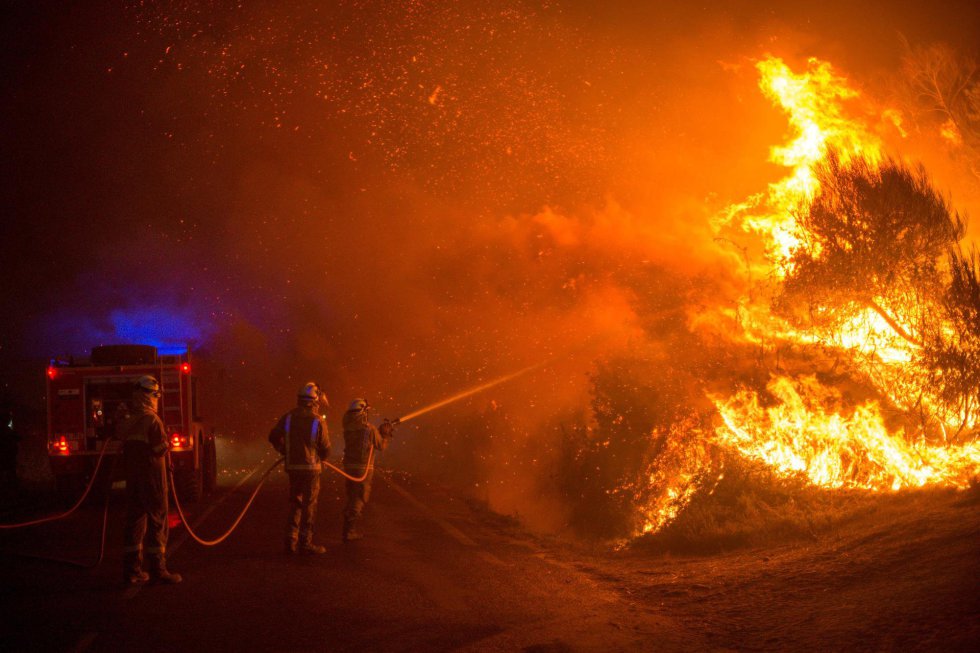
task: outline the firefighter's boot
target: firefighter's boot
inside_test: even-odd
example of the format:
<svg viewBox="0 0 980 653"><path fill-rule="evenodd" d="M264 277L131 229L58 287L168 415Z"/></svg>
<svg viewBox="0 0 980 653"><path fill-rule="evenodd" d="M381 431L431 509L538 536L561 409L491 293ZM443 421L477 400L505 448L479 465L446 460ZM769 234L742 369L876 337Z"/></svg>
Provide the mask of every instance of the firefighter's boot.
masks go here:
<svg viewBox="0 0 980 653"><path fill-rule="evenodd" d="M129 585L136 585L144 583L150 580L150 575L142 571L127 571L124 575L124 582Z"/></svg>
<svg viewBox="0 0 980 653"><path fill-rule="evenodd" d="M293 539L286 539L284 545L284 553L287 555L292 555L297 553L297 541Z"/></svg>
<svg viewBox="0 0 980 653"><path fill-rule="evenodd" d="M316 544L311 542L303 545L299 548L299 553L306 555L318 555L326 553L326 549L324 546Z"/></svg>
<svg viewBox="0 0 980 653"><path fill-rule="evenodd" d="M161 557L154 560L150 576L150 580L156 584L177 584L182 582L182 576L167 569L166 563L164 558Z"/></svg>
<svg viewBox="0 0 980 653"><path fill-rule="evenodd" d="M342 535L342 541L347 542L362 539L364 535L356 528L354 520L347 519L344 523Z"/></svg>
<svg viewBox="0 0 980 653"><path fill-rule="evenodd" d="M152 582L160 584L177 584L182 582L182 577L180 574L171 572L165 568L155 571L150 577Z"/></svg>
<svg viewBox="0 0 980 653"><path fill-rule="evenodd" d="M353 528L345 534L343 538L345 542L355 541L363 538L365 536L360 531L355 528Z"/></svg>
<svg viewBox="0 0 980 653"><path fill-rule="evenodd" d="M148 574L142 571L142 555L138 552L129 552L124 555L124 563L123 576L125 584L134 585L144 583L148 581L150 577Z"/></svg>

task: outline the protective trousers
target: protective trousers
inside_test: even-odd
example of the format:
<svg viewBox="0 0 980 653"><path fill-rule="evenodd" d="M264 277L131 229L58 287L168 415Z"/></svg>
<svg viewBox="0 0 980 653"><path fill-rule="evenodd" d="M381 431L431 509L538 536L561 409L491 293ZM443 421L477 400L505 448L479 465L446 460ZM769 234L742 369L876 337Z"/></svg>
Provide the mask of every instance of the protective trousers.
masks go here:
<svg viewBox="0 0 980 653"><path fill-rule="evenodd" d="M152 456L144 443L127 443L124 449L124 459L126 470L127 507L125 524L124 569L125 574L139 574L142 569L144 552L154 573L166 571L166 546L168 539L168 500L165 462L163 458Z"/></svg>
<svg viewBox="0 0 980 653"><path fill-rule="evenodd" d="M289 494L290 508L286 528L285 538L287 546L294 547L298 543L300 547L306 547L312 544L314 523L316 515L320 485L320 479L319 472L311 471L289 471Z"/></svg>
<svg viewBox="0 0 980 653"><path fill-rule="evenodd" d="M362 514L364 506L369 500L374 469L370 469L364 481L358 482L347 480L346 485L347 503L344 512L344 522L343 533L345 537L353 531ZM347 469L349 474L360 476L364 471Z"/></svg>

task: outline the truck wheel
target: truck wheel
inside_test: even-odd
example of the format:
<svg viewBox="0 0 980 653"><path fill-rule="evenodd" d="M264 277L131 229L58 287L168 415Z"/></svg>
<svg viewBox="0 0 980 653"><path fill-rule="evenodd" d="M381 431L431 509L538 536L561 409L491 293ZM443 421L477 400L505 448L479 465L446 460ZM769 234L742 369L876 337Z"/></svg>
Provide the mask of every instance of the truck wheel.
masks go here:
<svg viewBox="0 0 980 653"><path fill-rule="evenodd" d="M202 469L180 469L175 471L174 475L175 489L178 495L179 500L183 503L195 503L201 499L203 487L202 480Z"/></svg>

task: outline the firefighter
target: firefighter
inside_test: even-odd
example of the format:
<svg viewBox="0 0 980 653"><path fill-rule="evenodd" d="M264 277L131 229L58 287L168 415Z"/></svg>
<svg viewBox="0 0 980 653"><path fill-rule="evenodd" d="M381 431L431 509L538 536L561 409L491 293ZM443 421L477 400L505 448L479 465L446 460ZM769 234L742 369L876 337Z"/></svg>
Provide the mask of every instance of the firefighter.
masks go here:
<svg viewBox="0 0 980 653"><path fill-rule="evenodd" d="M285 553L321 554L326 551L325 547L312 542L320 484L321 462L330 456L330 445L326 423L322 415L318 414L318 407L328 405L326 397L315 382L309 382L298 392L297 407L283 415L269 434L269 441L276 450L285 457L285 467L289 477L289 498L290 506L285 533Z"/></svg>
<svg viewBox="0 0 980 653"><path fill-rule="evenodd" d="M169 445L164 426L158 414L160 386L153 376L142 376L136 381L129 415L119 426L119 434L123 441L123 453L126 483L127 504L124 557L124 579L129 585L149 581L172 584L181 583L181 575L169 571L166 564L166 547L168 539L168 497L167 454ZM144 552L149 562L149 575L143 571Z"/></svg>
<svg viewBox="0 0 980 653"><path fill-rule="evenodd" d="M357 524L369 499L373 474L373 462L372 451L376 454L385 449L393 434L393 425L386 419L378 429L369 422L370 406L366 400L358 398L353 400L343 418L345 446L343 463L345 470L349 475L356 477L366 476L363 481L346 480L347 503L345 508L342 538L344 542L359 539L364 536L357 530Z"/></svg>

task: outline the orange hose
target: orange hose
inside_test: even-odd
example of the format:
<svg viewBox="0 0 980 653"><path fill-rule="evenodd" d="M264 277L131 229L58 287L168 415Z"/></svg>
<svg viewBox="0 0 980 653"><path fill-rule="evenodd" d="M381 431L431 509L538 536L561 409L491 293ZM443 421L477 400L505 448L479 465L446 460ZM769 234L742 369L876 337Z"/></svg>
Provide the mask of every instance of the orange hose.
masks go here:
<svg viewBox="0 0 980 653"><path fill-rule="evenodd" d="M81 496L71 508L64 512L33 520L25 522L10 524L0 524L0 529L12 529L25 527L49 522L64 518L72 514L82 505L89 494L94 484L108 447L108 441L106 441L101 451L89 482Z"/></svg>
<svg viewBox="0 0 980 653"><path fill-rule="evenodd" d="M374 448L372 445L369 451L369 456L364 474L360 477L353 477L340 468L327 461L322 461L322 464L330 468L348 480L355 482L363 482L367 477L372 468L373 460Z"/></svg>
<svg viewBox="0 0 980 653"><path fill-rule="evenodd" d="M169 451L168 453L168 472L172 494L179 515L186 528L189 535L198 543L205 546L213 546L219 544L229 537L237 527L252 504L262 486L271 472L282 463L285 459L281 458L274 463L263 475L241 512L226 532L217 538L210 540L206 540L202 538L194 532L181 507L173 481L173 473L169 464Z"/></svg>

